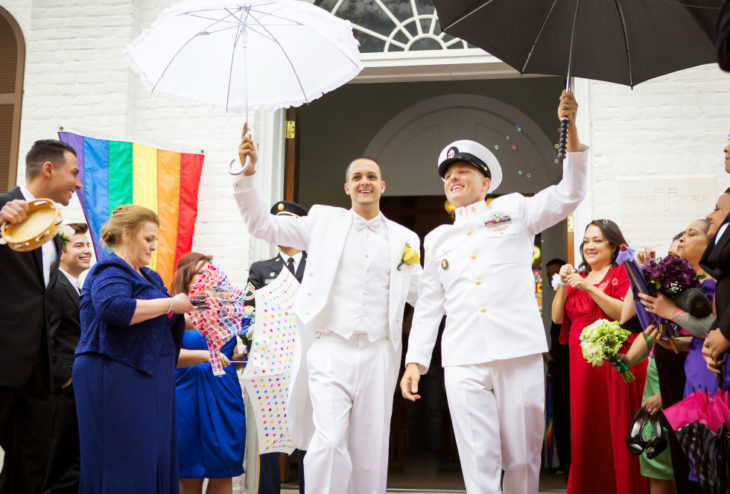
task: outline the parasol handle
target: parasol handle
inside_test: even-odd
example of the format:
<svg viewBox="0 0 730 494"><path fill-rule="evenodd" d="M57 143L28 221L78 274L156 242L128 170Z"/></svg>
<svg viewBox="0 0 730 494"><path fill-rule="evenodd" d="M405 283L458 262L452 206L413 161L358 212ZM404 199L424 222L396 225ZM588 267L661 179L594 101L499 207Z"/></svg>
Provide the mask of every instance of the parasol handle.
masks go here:
<svg viewBox="0 0 730 494"><path fill-rule="evenodd" d="M241 165L239 161L235 159L231 160L228 166L228 170L229 174L234 175L239 175L245 172L250 166L250 157L247 156L245 164Z"/></svg>
<svg viewBox="0 0 730 494"><path fill-rule="evenodd" d="M560 122L558 147L557 156L558 160L563 160L566 156L566 151L568 136L569 119L567 117L563 117Z"/></svg>

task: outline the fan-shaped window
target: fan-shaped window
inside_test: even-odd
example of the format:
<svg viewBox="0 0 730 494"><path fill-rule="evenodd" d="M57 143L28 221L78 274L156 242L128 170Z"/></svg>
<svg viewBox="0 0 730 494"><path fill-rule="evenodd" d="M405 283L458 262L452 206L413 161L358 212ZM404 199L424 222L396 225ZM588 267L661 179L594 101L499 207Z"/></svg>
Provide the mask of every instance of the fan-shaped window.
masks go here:
<svg viewBox="0 0 730 494"><path fill-rule="evenodd" d="M25 46L21 30L15 20L8 11L0 7L0 192L5 192L15 185L17 169L22 93L24 65Z"/></svg>
<svg viewBox="0 0 730 494"><path fill-rule="evenodd" d="M467 43L441 31L433 0L319 0L314 3L336 15L351 22L362 53L393 52L404 52L411 51L464 49L469 47Z"/></svg>

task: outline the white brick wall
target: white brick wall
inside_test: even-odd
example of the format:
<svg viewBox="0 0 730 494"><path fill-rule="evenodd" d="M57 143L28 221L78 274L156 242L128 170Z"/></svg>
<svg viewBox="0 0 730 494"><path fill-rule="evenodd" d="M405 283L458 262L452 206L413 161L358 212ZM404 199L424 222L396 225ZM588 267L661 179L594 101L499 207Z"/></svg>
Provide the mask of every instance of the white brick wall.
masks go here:
<svg viewBox="0 0 730 494"><path fill-rule="evenodd" d="M723 72L714 64L684 70L645 82L632 89L624 86L601 82L580 80L575 85L581 116L581 140L590 146L591 166L588 196L576 213L576 246L580 243L585 225L593 218L616 218L617 176L710 174L717 177L718 194L730 185L730 176L724 173L724 150L730 131L730 73ZM666 239L657 239L658 244L665 245L678 228L668 226Z"/></svg>

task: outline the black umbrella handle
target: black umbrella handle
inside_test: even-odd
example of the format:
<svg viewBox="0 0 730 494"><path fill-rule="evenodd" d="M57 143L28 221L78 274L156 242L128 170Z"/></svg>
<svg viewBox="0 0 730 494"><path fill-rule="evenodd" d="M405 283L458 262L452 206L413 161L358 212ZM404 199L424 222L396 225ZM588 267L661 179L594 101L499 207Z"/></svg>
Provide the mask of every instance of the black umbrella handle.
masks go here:
<svg viewBox="0 0 730 494"><path fill-rule="evenodd" d="M568 135L569 121L568 117L563 117L560 122L559 134L558 149L557 159L562 160L566 157L566 151Z"/></svg>

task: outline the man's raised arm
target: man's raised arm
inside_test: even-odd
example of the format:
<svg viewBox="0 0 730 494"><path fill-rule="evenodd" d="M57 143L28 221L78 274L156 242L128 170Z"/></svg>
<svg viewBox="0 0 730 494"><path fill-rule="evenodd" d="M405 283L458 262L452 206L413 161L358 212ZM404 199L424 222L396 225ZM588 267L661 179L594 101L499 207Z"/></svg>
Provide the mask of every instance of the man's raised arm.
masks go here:
<svg viewBox="0 0 730 494"><path fill-rule="evenodd" d="M243 165L247 157L250 161L249 167L234 181L234 197L247 229L253 236L275 245L282 245L300 250L306 250L309 239L312 219L308 216L300 217L271 215L255 180L257 157L256 148L245 123L242 134L242 140L238 148L239 159Z"/></svg>
<svg viewBox="0 0 730 494"><path fill-rule="evenodd" d="M525 207L524 214L525 222L531 234L537 234L564 219L575 210L585 196L587 188L587 148L580 143L576 126L576 121L578 105L572 93L564 91L561 95L558 110L558 118L568 117L569 121L567 148L567 157L564 161L562 180L556 185L550 186L524 201Z"/></svg>

